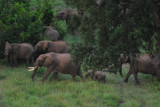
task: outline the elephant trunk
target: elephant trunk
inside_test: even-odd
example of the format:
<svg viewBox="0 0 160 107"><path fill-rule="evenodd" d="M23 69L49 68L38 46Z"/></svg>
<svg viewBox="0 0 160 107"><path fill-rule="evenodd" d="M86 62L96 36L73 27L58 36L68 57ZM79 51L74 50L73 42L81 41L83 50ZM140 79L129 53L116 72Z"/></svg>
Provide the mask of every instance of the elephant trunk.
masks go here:
<svg viewBox="0 0 160 107"><path fill-rule="evenodd" d="M122 70L122 65L123 63L121 61L119 69L119 74L120 72L121 77L123 77Z"/></svg>
<svg viewBox="0 0 160 107"><path fill-rule="evenodd" d="M34 71L32 75L32 80L34 80L34 77L37 71L38 66L35 66L33 69Z"/></svg>

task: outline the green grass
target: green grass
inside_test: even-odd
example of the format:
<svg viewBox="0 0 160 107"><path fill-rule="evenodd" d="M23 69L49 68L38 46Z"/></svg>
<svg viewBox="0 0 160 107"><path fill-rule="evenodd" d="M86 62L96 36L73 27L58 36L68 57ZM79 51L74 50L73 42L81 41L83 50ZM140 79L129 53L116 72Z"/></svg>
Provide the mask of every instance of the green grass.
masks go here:
<svg viewBox="0 0 160 107"><path fill-rule="evenodd" d="M146 75L140 74L138 75L141 83L141 85L136 85L133 76L129 79L129 83L124 83L122 78L118 75L106 73L107 79L107 83L99 83L95 81L88 79L86 81L82 81L79 77L76 77L76 81L72 81L72 79L70 75L59 74L59 81L54 80L50 81L51 75L45 83L42 83L41 81L43 74L39 72L35 77L35 81L31 81L32 72L28 72L24 66L20 66L16 68L7 67L7 66L0 65L0 107L118 107L116 106L125 107L152 107L150 106L158 107L160 103L160 96L159 98L160 93L155 87L151 80L151 75ZM125 75L126 75L128 68L123 69Z"/></svg>

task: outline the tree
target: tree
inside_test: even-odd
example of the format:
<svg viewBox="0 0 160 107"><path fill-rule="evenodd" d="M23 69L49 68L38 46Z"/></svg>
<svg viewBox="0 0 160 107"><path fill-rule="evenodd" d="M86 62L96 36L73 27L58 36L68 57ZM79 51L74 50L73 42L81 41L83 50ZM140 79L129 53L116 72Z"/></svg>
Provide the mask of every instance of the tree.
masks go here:
<svg viewBox="0 0 160 107"><path fill-rule="evenodd" d="M127 54L132 53L141 53L142 48L146 52L154 52L155 47L155 42L157 41L155 31L156 31L155 27L155 23L153 11L152 0L78 0L65 0L67 4L77 8L79 12L84 14L81 20L80 30L81 34L82 44L80 45L73 46L74 50L73 52L73 56L75 60L81 60L87 65L87 69L91 68L92 69L99 69L107 67L113 67L113 71L117 71L119 64L119 60L120 54L125 53ZM90 50L91 46L93 48Z"/></svg>

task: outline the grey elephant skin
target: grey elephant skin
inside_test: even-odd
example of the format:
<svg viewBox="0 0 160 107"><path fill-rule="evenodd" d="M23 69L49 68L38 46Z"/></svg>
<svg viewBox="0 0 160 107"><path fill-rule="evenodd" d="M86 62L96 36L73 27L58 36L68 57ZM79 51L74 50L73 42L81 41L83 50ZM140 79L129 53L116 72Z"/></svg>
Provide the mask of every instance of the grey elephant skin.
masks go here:
<svg viewBox="0 0 160 107"><path fill-rule="evenodd" d="M147 74L151 74L152 76L152 80L154 76L156 76L160 77L160 57L158 55L152 56L151 56L147 54L143 55L138 55L134 56L134 57L130 55L126 57L123 57L127 59L123 60L124 61L130 64L130 68L128 73L127 74L125 79L124 82L128 82L128 78L129 78L131 74L133 74L135 79L135 81L138 85L140 83L138 78L137 73L141 72L142 73Z"/></svg>
<svg viewBox="0 0 160 107"><path fill-rule="evenodd" d="M77 10L69 9L65 9L67 10L63 10L59 11L56 15L56 18L60 20L66 20L67 25L71 19L72 16L76 16L79 17L78 11Z"/></svg>
<svg viewBox="0 0 160 107"><path fill-rule="evenodd" d="M32 45L28 43L17 44L17 43L10 44L9 42L6 42L4 55L5 55L7 61L7 65L10 59L10 63L11 65L13 60L13 62L17 67L17 59L25 59L28 67L30 61L31 59L33 64L34 62L34 56L33 58L34 49Z"/></svg>
<svg viewBox="0 0 160 107"><path fill-rule="evenodd" d="M106 76L104 72L100 71L98 71L88 70L85 75L86 78L90 76L92 79L93 80L98 80L100 82L106 82Z"/></svg>
<svg viewBox="0 0 160 107"><path fill-rule="evenodd" d="M36 53L35 57L40 55L41 54L53 52L58 53L69 53L71 49L69 44L67 42L63 41L53 41L55 42L45 40L43 41L39 41L35 46L35 53Z"/></svg>
<svg viewBox="0 0 160 107"><path fill-rule="evenodd" d="M44 32L44 36L48 39L53 40L51 41L56 41L60 39L60 37L59 33L54 27L50 26L44 26L44 30L43 28Z"/></svg>
<svg viewBox="0 0 160 107"><path fill-rule="evenodd" d="M84 79L80 69L80 65L79 64L77 65L73 62L70 54L62 54L51 52L52 53L43 54L38 57L34 65L34 71L32 75L32 80L33 80L36 73L37 69L40 65L40 67L42 66L47 67L47 69L44 75L43 74L43 78L42 81L44 82L47 78L52 71L54 73L53 77L55 77L55 79L58 79L58 72L61 73L65 74L69 74L71 75L73 80L75 80L76 75L80 76L83 80Z"/></svg>

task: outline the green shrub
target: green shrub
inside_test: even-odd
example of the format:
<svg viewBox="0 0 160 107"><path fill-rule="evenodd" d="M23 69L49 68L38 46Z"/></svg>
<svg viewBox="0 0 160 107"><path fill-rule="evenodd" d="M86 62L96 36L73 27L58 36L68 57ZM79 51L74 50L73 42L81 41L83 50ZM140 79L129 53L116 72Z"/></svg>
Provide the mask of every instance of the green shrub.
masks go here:
<svg viewBox="0 0 160 107"><path fill-rule="evenodd" d="M31 44L34 45L39 41L45 39L43 35L43 26L46 25L52 25L56 27L60 33L60 35L65 35L66 30L64 29L65 27L56 22L55 16L54 16L56 13L57 12L53 10L51 2L52 4L54 1L50 2L52 1L43 0L42 2L37 0L38 5L36 9L31 11L30 0L22 0L24 1L18 0L20 1L14 0L10 1L2 0L0 2L0 31L1 29L0 36L0 58L4 57L3 52L4 54L4 50L5 42L7 41L11 43L21 43L26 42Z"/></svg>

